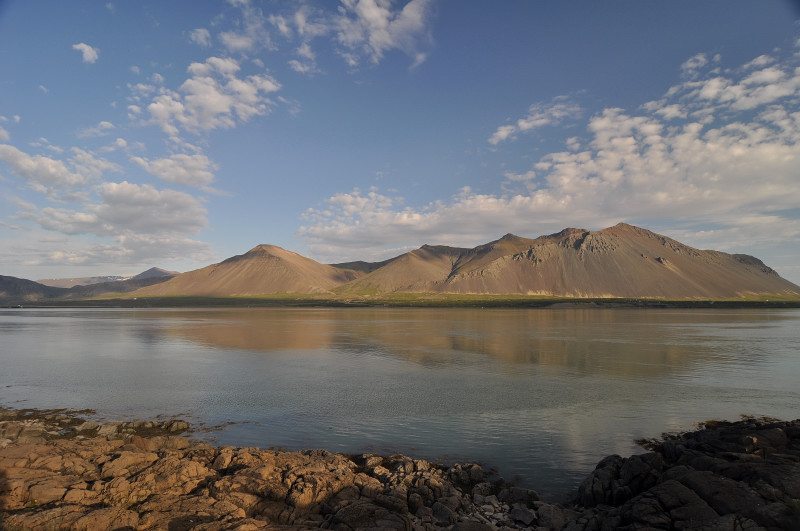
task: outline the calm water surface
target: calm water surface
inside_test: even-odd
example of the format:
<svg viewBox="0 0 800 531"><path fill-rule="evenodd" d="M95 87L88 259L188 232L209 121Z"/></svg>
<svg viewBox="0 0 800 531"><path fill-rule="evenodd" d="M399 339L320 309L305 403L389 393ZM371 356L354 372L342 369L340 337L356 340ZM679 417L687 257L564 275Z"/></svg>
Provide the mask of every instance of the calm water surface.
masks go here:
<svg viewBox="0 0 800 531"><path fill-rule="evenodd" d="M640 451L633 440L691 428L699 421L748 415L800 418L800 310L720 310L566 309L562 310L376 309L28 309L0 310L0 404L16 407L95 409L100 418L147 418L179 415L210 426L233 421L232 425L213 433L217 443L351 451L400 452L428 458L472 460L497 467L503 476L557 498L572 492L600 458L611 453L626 455Z"/></svg>

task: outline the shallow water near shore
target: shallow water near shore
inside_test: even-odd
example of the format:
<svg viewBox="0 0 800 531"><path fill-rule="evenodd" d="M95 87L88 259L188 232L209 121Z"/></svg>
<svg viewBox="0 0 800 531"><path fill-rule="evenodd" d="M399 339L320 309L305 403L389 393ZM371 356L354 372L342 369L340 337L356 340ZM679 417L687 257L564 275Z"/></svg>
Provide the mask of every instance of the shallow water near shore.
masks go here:
<svg viewBox="0 0 800 531"><path fill-rule="evenodd" d="M800 310L534 309L405 309L383 308L337 309L14 309L0 310L0 404L14 408L93 408L102 419L124 419L178 416L210 426L233 422L223 429L207 434L223 445L326 449L343 452L403 453L433 459L479 461L552 499L569 495L602 457L612 453L627 455L641 451L632 441L664 432L692 429L697 421L746 415L799 418L800 409Z"/></svg>

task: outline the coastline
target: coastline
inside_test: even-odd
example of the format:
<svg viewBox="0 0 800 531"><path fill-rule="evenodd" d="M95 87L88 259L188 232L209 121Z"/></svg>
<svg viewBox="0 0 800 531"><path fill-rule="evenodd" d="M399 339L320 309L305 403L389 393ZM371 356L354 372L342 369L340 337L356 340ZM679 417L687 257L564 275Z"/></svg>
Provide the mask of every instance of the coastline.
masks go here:
<svg viewBox="0 0 800 531"><path fill-rule="evenodd" d="M747 419L736 422L709 422L700 430L648 442L649 452L629 457L609 456L581 483L576 500L563 504L540 500L536 491L516 487L471 462L448 466L398 455L391 456L334 454L324 450L286 451L211 445L186 438L192 427L182 419L98 423L85 420L85 413L57 410L17 410L0 408L0 526L4 529L40 528L109 529L124 526L135 529L361 529L365 528L486 530L495 529L630 529L646 527L658 529L800 529L800 420Z"/></svg>
<svg viewBox="0 0 800 531"><path fill-rule="evenodd" d="M392 307L397 308L458 308L553 309L576 308L581 309L602 308L735 309L800 309L800 298L781 294L720 299L708 298L685 298L671 299L651 297L574 297L552 296L471 294L400 293L386 296L354 296L342 297L287 293L259 296L167 296L133 297L117 293L99 297L81 298L33 299L22 297L7 297L0 299L0 306L10 309L21 308L97 307L102 308L251 308L262 307L293 308L297 307L352 308Z"/></svg>

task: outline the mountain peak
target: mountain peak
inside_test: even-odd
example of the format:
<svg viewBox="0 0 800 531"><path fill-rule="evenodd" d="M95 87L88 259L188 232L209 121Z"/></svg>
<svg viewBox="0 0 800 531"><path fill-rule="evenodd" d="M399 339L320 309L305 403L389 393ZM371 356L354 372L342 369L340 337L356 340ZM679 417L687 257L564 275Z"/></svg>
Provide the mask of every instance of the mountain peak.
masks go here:
<svg viewBox="0 0 800 531"><path fill-rule="evenodd" d="M131 278L134 279L142 279L172 276L179 274L180 273L165 270L161 268L155 267L151 267L151 268Z"/></svg>

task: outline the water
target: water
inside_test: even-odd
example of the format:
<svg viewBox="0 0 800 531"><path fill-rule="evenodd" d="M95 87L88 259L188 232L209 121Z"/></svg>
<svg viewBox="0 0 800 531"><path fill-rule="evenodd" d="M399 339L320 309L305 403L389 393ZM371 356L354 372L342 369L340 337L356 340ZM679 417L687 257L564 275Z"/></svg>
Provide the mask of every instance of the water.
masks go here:
<svg viewBox="0 0 800 531"><path fill-rule="evenodd" d="M698 421L754 415L792 419L800 417L800 310L534 309L530 310L466 309L18 309L0 310L0 404L15 407L95 409L99 418L125 419L179 416L209 426L232 423L208 436L225 445L325 449L347 452L400 452L430 459L479 461L553 499L569 495L604 455L640 453L633 440L693 428Z"/></svg>

